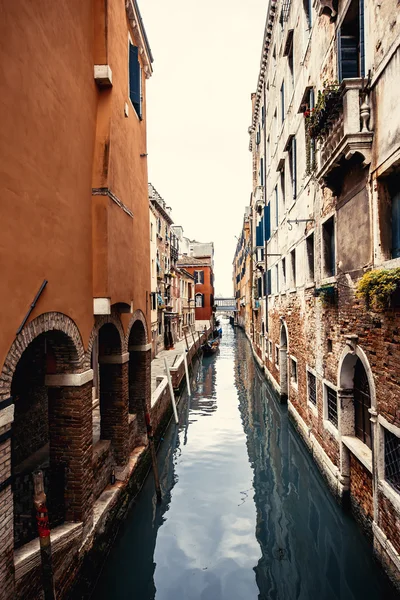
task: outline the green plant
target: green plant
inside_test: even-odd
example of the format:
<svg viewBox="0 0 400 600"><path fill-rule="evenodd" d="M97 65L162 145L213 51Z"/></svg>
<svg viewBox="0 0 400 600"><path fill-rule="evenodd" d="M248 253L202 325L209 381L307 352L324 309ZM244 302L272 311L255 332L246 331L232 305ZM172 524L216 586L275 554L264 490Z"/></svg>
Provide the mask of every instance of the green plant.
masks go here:
<svg viewBox="0 0 400 600"><path fill-rule="evenodd" d="M341 102L342 92L340 84L336 81L330 82L324 80L323 89L318 91L318 95L316 104L314 108L309 108L304 112L306 135L311 139L317 140L321 142L324 136L328 133L330 126L336 119L341 109Z"/></svg>
<svg viewBox="0 0 400 600"><path fill-rule="evenodd" d="M367 305L379 309L384 309L390 307L392 296L400 286L400 267L393 269L380 269L368 271L362 276L357 285L356 296L364 299Z"/></svg>
<svg viewBox="0 0 400 600"><path fill-rule="evenodd" d="M314 290L314 296L319 298L322 304L322 306L327 307L334 305L336 301L337 292L335 284L326 284Z"/></svg>

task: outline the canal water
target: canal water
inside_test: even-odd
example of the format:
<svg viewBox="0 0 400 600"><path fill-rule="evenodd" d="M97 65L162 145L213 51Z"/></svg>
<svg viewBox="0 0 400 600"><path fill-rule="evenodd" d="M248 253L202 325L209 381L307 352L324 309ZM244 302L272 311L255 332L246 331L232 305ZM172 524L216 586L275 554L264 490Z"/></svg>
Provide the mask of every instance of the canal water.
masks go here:
<svg viewBox="0 0 400 600"><path fill-rule="evenodd" d="M157 505L152 475L148 477L139 498L121 529L94 591L93 598L120 600L337 600L389 600L396 597L385 576L373 558L371 546L350 515L336 504L306 449L288 419L286 408L280 404L256 366L247 340L243 333L224 322L221 346L217 356L203 359L193 381L193 397L180 402L180 425L171 424L158 454L163 496L162 503Z"/></svg>

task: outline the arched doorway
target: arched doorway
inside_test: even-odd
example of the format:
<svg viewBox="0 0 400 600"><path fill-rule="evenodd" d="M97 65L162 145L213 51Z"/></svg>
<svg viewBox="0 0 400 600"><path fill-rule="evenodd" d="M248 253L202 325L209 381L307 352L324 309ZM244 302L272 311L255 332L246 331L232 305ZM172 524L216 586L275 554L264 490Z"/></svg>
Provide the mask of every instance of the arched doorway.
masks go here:
<svg viewBox="0 0 400 600"><path fill-rule="evenodd" d="M146 414L150 412L151 390L151 343L147 344L147 334L145 318L141 313L135 319L129 333L128 343L129 357L129 442L131 450L139 444L147 443Z"/></svg>
<svg viewBox="0 0 400 600"><path fill-rule="evenodd" d="M287 359L288 345L288 341L286 327L283 323L281 329L280 336L279 359L280 381L281 399L287 399L288 395L288 363Z"/></svg>

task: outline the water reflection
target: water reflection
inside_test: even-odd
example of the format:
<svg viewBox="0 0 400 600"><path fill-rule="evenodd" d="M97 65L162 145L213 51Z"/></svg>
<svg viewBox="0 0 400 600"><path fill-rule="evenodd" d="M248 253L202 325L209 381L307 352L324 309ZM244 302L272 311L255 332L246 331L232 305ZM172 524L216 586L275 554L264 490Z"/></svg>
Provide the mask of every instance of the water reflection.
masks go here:
<svg viewBox="0 0 400 600"><path fill-rule="evenodd" d="M320 598L325 600L338 599L355 600L363 598L395 598L396 596L373 559L370 545L361 533L352 518L338 506L328 491L310 456L287 417L286 408L281 406L271 389L266 385L253 360L249 361L247 343L239 332L239 338L235 353L236 377L239 396L239 408L246 436L249 459L254 472L254 498L257 515L256 537L260 545L262 555L255 568L257 584L260 591L259 599L303 599Z"/></svg>
<svg viewBox="0 0 400 600"><path fill-rule="evenodd" d="M284 600L299 599L344 600L387 599L395 597L373 559L370 547L351 518L336 505L310 457L287 419L286 409L279 404L256 367L245 336L225 324L219 355L203 360L192 385L192 400L180 402L180 427L171 426L160 449L159 459L163 501L157 506L151 475L147 480L138 500L120 532L94 593L93 598L148 600Z"/></svg>

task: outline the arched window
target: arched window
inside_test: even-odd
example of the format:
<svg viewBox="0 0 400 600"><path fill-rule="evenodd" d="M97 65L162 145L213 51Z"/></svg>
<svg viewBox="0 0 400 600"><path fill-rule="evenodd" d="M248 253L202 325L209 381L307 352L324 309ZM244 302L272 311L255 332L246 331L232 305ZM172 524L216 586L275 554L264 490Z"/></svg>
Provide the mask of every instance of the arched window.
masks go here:
<svg viewBox="0 0 400 600"><path fill-rule="evenodd" d="M355 366L354 375L354 399L355 421L355 435L370 448L372 447L371 430L371 425L369 409L371 408L371 397L367 374L360 359L358 358Z"/></svg>
<svg viewBox="0 0 400 600"><path fill-rule="evenodd" d="M195 296L196 303L195 301L195 304L196 308L202 308L204 305L204 295L199 293Z"/></svg>

